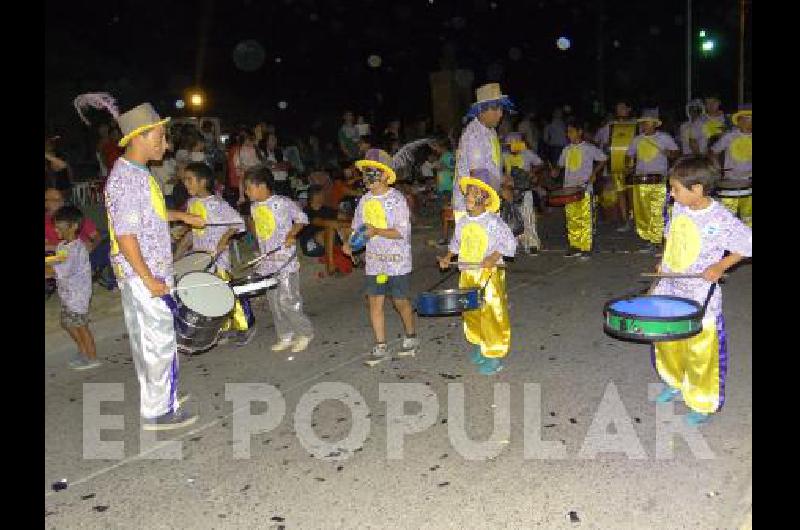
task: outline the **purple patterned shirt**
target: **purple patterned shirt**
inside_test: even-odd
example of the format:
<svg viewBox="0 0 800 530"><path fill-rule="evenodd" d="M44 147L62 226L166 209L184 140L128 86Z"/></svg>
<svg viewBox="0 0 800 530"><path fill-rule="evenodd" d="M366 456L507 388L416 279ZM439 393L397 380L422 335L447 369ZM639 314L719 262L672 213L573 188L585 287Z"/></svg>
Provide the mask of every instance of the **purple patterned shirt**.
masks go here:
<svg viewBox="0 0 800 530"><path fill-rule="evenodd" d="M462 176L469 176L471 170L482 169L488 170L492 180L491 185L498 191L503 180L502 169L503 162L501 149L496 131L483 125L476 117L466 127L461 136L456 154L456 159L453 192L453 210L462 211L466 210L464 194L457 183Z"/></svg>
<svg viewBox="0 0 800 530"><path fill-rule="evenodd" d="M308 217L296 203L287 197L272 194L266 201L251 203L251 213L261 254L265 254L279 247L283 247L286 236L292 228L294 223L305 224L309 223ZM296 250L296 246L281 249L258 263L257 268L258 273L264 275L270 275L281 269L281 275L299 272L299 263L297 257L292 258L285 267L281 268Z"/></svg>
<svg viewBox="0 0 800 530"><path fill-rule="evenodd" d="M564 186L566 187L586 185L594 168L594 161L603 162L609 158L602 151L592 144L584 141L578 144L571 143L564 148L561 153L557 165L565 168Z"/></svg>
<svg viewBox="0 0 800 530"><path fill-rule="evenodd" d="M726 170L723 177L734 179L747 179L751 178L752 170L752 133L745 133L737 129L736 130L725 134L721 139L712 146L711 150L715 153L725 152L724 169Z"/></svg>
<svg viewBox="0 0 800 530"><path fill-rule="evenodd" d="M752 257L752 230L738 219L716 200L704 210L693 210L676 202L667 229L667 241L661 265L662 272L693 273L701 273L709 266L721 260L726 250L747 257ZM702 278L694 279L668 279L661 279L655 289L654 294L675 296L689 298L703 304L708 293L711 284ZM715 316L721 313L721 289L718 285L710 301L706 315Z"/></svg>
<svg viewBox="0 0 800 530"><path fill-rule="evenodd" d="M368 191L358 202L351 226L353 230L357 230L361 225L367 223L377 228L397 229L401 235L402 239L391 239L376 235L367 241L365 254L365 274L370 275L385 274L389 276L397 276L410 273L412 268L411 246L410 241L411 229L408 205L405 198L401 192L392 187L384 195L377 196Z"/></svg>
<svg viewBox="0 0 800 530"><path fill-rule="evenodd" d="M668 160L666 156L666 151L678 151L679 149L673 138L669 134L659 131L653 134L648 136L641 134L634 137L627 151L627 156L632 156L636 158L636 164L635 175L641 175L656 174L667 175L668 169Z"/></svg>
<svg viewBox="0 0 800 530"><path fill-rule="evenodd" d="M85 245L79 238L71 242L60 242L56 249L56 254L66 254L66 261L52 265L56 275L57 286L62 305L69 311L80 314L88 314L92 292L92 278L89 254Z"/></svg>
<svg viewBox="0 0 800 530"><path fill-rule="evenodd" d="M232 228L239 233L247 231L242 216L224 200L216 195L211 195L203 198L191 198L187 205L187 212L193 214L201 216L208 223L237 223L236 225L226 226L211 226L200 229L192 229L192 250L208 252L214 254L220 241L225 233ZM228 249L225 249L217 259L217 266L229 272L231 267Z"/></svg>
<svg viewBox="0 0 800 530"><path fill-rule="evenodd" d="M473 217L468 214L462 217L456 224L454 235L449 244L449 251L458 255L459 262L474 264L478 263L497 250L503 256L514 257L516 250L517 242L511 230L498 214L485 212L477 216ZM458 265L460 270L470 269L469 266ZM503 263L502 257L498 260L498 264Z"/></svg>
<svg viewBox="0 0 800 530"><path fill-rule="evenodd" d="M125 235L132 235L136 237L144 260L152 275L166 281L173 276L172 261L171 240L166 208L161 190L154 178L146 167L140 166L120 157L115 163L109 175L105 189L105 199L111 243L111 259L116 275L122 279L128 279L137 275L119 250L116 236Z"/></svg>

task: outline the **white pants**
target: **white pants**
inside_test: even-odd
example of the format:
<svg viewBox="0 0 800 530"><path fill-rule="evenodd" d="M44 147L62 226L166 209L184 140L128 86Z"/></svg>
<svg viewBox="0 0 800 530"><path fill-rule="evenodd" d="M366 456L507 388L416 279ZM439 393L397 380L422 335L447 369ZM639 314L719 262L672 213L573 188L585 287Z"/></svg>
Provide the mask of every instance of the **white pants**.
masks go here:
<svg viewBox="0 0 800 530"><path fill-rule="evenodd" d="M126 326L128 332L132 356L140 386L140 413L143 418L153 418L178 409L177 400L178 378L179 372L176 339L173 316L166 303L160 297L153 298L139 276L119 282ZM167 281L168 285L172 286L172 281Z"/></svg>
<svg viewBox="0 0 800 530"><path fill-rule="evenodd" d="M541 243L536 228L536 214L533 199L533 195L531 191L526 191L523 195L522 206L519 208L523 218L524 233L519 236L519 241L524 248L533 247L539 249L541 248Z"/></svg>
<svg viewBox="0 0 800 530"><path fill-rule="evenodd" d="M299 272L279 274L277 287L266 292L273 318L276 331L279 340L290 340L303 336L313 339L313 328L310 321L303 311L303 303L299 288Z"/></svg>

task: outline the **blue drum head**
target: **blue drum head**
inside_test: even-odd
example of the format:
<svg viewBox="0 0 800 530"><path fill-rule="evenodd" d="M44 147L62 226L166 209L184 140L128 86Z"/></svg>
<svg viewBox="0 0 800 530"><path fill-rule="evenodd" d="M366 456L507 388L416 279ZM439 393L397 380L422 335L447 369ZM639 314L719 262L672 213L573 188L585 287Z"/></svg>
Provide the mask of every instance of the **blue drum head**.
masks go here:
<svg viewBox="0 0 800 530"><path fill-rule="evenodd" d="M690 300L680 299L672 297L650 296L641 296L628 299L618 300L609 305L609 309L619 313L644 317L669 318L677 318L688 317L698 312L698 307Z"/></svg>

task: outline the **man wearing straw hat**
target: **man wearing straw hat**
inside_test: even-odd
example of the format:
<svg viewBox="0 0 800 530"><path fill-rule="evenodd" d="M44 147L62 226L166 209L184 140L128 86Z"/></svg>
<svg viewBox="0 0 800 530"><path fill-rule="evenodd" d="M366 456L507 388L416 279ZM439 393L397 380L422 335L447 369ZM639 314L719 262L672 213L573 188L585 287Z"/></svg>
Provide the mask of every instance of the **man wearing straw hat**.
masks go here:
<svg viewBox="0 0 800 530"><path fill-rule="evenodd" d="M93 93L79 96L74 103L83 119L82 108L90 106L107 110L115 117L124 136L118 143L126 151L115 163L109 175L105 189L105 200L111 244L111 262L118 280L132 355L140 385L140 409L143 430L166 430L188 426L196 421L197 416L179 408L178 389L178 358L173 316L162 296L169 294L173 284L172 256L169 221L181 221L199 228L204 226L203 218L182 212L167 211L162 193L146 164L161 159L167 147L165 125L170 118L161 119L150 103L144 103L122 114L118 113L115 102L110 95Z"/></svg>
<svg viewBox="0 0 800 530"><path fill-rule="evenodd" d="M638 235L648 243L643 252L657 253L663 240L666 212L667 186L666 182L669 160L678 154L679 148L672 137L666 133L656 130L662 123L658 116L658 108L643 110L642 115L638 120L642 132L634 138L627 151L627 156L636 159L635 174L633 178L633 207L635 227Z"/></svg>
<svg viewBox="0 0 800 530"><path fill-rule="evenodd" d="M460 138L456 155L455 173L458 179L470 175L477 169L487 169L489 173L489 183L496 191L500 189L503 179L502 167L503 163L501 147L495 129L502 119L504 110L513 111L513 105L509 97L502 94L499 83L490 83L476 89L476 101L470 108L466 116L469 121ZM455 223L466 214L465 197L457 180L453 187L453 211Z"/></svg>
<svg viewBox="0 0 800 530"><path fill-rule="evenodd" d="M752 104L741 105L737 113L733 114L731 120L738 128L727 133L710 148L715 155L725 151L723 170L725 179L744 180L750 180L752 175ZM747 225L752 227L752 195L738 197L720 197L720 202Z"/></svg>

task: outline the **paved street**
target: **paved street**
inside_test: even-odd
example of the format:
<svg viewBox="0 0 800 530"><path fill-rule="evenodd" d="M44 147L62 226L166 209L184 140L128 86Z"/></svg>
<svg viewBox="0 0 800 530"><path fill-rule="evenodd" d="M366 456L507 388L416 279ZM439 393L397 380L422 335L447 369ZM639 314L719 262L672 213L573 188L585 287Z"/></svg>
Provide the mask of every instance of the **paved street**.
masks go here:
<svg viewBox="0 0 800 530"><path fill-rule="evenodd" d="M58 329L47 336L46 387L45 521L47 528L550 528L736 528L749 514L752 459L752 264L740 266L723 287L730 356L725 408L699 431L713 458L699 459L680 435L662 445L673 450L669 458L657 458L657 407L648 398L648 385L657 381L647 346L615 340L603 333L601 311L606 300L645 287L637 273L653 269L654 256L627 252L637 247L633 234L618 234L601 225L597 254L587 262L564 259L563 212L555 211L541 223L547 251L535 257L519 255L507 270L513 346L504 371L490 378L478 375L467 359L460 318L417 319L423 346L415 358L397 359L369 369L360 362L373 343L363 292L363 268L348 277L303 282L303 297L318 334L307 351L295 355L270 351L275 335L264 297L255 304L259 333L248 347L220 346L203 355L181 358L181 389L189 392L201 418L189 429L158 434L160 440L180 440L181 459L152 459L159 447L141 455L138 422L138 384L119 315L94 326L103 367L91 372L73 372L65 367L70 344ZM267 383L280 389L287 409L279 426L250 438L250 458L234 459L233 403L226 400L225 383ZM406 436L402 459L388 459L386 403L378 398L380 383L420 383L439 404L426 430ZM124 388L124 402L103 402L102 415L124 415L124 428L105 427L102 441L124 441L124 459L84 459L84 383L115 383ZM370 428L362 445L312 456L296 434L295 411L301 398L323 381L352 386L341 395L355 404L355 419L340 401L324 401L308 420L321 440L334 444L347 436L354 421ZM617 394L644 453L637 459L618 451L584 459L588 433L600 403L615 403ZM464 457L447 434L458 427L448 411L448 385L465 393L467 432L472 440L497 444L496 456L475 461ZM420 292L442 276L434 265L436 228L414 229L413 292ZM522 412L535 416L544 441L565 446L565 459L526 458ZM505 407L492 393L495 383L510 384L510 433L492 434L495 413ZM523 384L537 383L541 391L540 411L523 406ZM399 318L387 304L387 335L394 339L401 331ZM70 487L56 493L50 486L65 477ZM406 404L405 415L419 414L419 404ZM267 406L254 402L251 414L264 414ZM674 414L686 414L684 403L674 404Z"/></svg>

